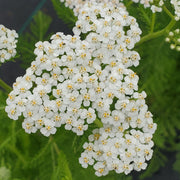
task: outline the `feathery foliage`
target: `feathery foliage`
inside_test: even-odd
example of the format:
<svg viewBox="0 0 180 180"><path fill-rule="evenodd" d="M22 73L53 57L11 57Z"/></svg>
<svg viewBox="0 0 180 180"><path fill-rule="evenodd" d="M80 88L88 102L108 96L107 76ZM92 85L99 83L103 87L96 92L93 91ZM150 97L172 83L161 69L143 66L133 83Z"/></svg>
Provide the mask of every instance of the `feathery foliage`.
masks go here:
<svg viewBox="0 0 180 180"><path fill-rule="evenodd" d="M68 27L72 29L74 27L76 20L77 22L77 17L75 16L74 15L73 11L69 8L65 6L65 4L60 2L60 0L52 0L53 5L56 12L58 16L61 20L68 25Z"/></svg>
<svg viewBox="0 0 180 180"><path fill-rule="evenodd" d="M35 47L35 43L36 43L39 41L43 41L48 40L50 36L49 36L47 32L48 32L52 19L49 15L46 14L41 11L39 11L33 18L33 20L30 25L29 30L29 32L24 33L26 34L21 34L18 41L18 45L17 50L19 53L21 57L21 65L24 69L25 68L29 67L31 62L34 60L35 56L33 52L34 52Z"/></svg>

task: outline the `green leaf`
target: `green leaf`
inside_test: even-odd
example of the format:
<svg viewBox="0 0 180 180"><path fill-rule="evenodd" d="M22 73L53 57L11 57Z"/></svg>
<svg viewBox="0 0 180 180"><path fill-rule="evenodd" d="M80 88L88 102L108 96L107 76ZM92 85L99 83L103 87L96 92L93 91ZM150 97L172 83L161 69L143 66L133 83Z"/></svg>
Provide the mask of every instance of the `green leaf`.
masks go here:
<svg viewBox="0 0 180 180"><path fill-rule="evenodd" d="M5 107L6 103L6 101L7 97L8 97L6 93L4 93L1 89L0 91L0 108L1 106L0 110L2 110L2 107Z"/></svg>
<svg viewBox="0 0 180 180"><path fill-rule="evenodd" d="M180 73L177 68L179 61L177 61L178 57L178 53L172 53L168 46L164 41L164 37L146 43L142 46L138 48L141 56L140 66L135 69L138 73L136 74L140 75L139 86L141 90L145 90L147 94L147 103L149 106L150 111L154 114L154 120L158 125L158 129L155 135L154 139L157 144L158 148L165 148L164 144L174 144L174 139L177 134L177 129L180 129L178 108L180 99L178 95L179 91L177 87L179 80L178 78ZM172 149L173 147L168 146Z"/></svg>
<svg viewBox="0 0 180 180"><path fill-rule="evenodd" d="M66 156L61 149L59 152L58 159L58 163L54 170L52 175L51 180L56 180L60 179L65 180L72 180L72 176L71 171L70 171L68 162Z"/></svg>
<svg viewBox="0 0 180 180"><path fill-rule="evenodd" d="M45 144L35 155L30 162L29 166L30 165L31 166L36 165L39 160L45 156L46 156L46 154L48 150L51 145L51 141L49 139L48 143Z"/></svg>
<svg viewBox="0 0 180 180"><path fill-rule="evenodd" d="M156 146L163 149L166 149L165 142L166 142L166 138L164 134L164 130L165 129L161 128L160 123L159 126L158 126L156 131L153 137L153 140ZM160 121L159 119L158 121ZM157 120L156 121L157 123Z"/></svg>
<svg viewBox="0 0 180 180"><path fill-rule="evenodd" d="M35 15L33 19L35 21L30 24L30 29L35 38L41 41L45 40L46 34L52 21L51 17L47 15L41 11L40 11L36 14L38 15Z"/></svg>
<svg viewBox="0 0 180 180"><path fill-rule="evenodd" d="M63 23L66 23L67 24L69 28L73 28L75 25L76 20L77 22L77 18L78 17L74 16L73 10L65 6L65 4L60 2L60 0L52 0L53 5L56 12L59 18L65 22Z"/></svg>

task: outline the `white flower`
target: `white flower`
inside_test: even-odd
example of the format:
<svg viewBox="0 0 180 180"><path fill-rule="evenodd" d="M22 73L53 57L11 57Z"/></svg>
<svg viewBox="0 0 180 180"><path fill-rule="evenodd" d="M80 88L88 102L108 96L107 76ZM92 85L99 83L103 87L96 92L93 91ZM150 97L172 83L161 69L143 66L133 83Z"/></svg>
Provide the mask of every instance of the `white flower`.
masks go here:
<svg viewBox="0 0 180 180"><path fill-rule="evenodd" d="M81 116L83 119L86 119L87 123L90 124L94 122L96 118L95 110L91 108L87 109L89 110L84 109L83 111L82 109Z"/></svg>
<svg viewBox="0 0 180 180"><path fill-rule="evenodd" d="M38 130L37 129L34 125L34 122L29 119L25 120L22 124L22 126L25 130L25 132L31 134L29 133L34 133Z"/></svg>
<svg viewBox="0 0 180 180"><path fill-rule="evenodd" d="M55 127L61 127L62 124L65 124L64 117L64 113L55 113L53 116L54 121L55 123Z"/></svg>
<svg viewBox="0 0 180 180"><path fill-rule="evenodd" d="M106 167L105 169L105 166L103 162L99 162L97 163L93 166L96 171L95 174L98 176L102 176L103 175L104 176L108 174L108 171Z"/></svg>
<svg viewBox="0 0 180 180"><path fill-rule="evenodd" d="M82 153L80 158L79 159L79 163L83 166L81 167L87 168L89 163L89 165L91 165L95 162L94 161L87 153Z"/></svg>
<svg viewBox="0 0 180 180"><path fill-rule="evenodd" d="M45 120L44 123L45 125L46 126L40 129L41 133L45 136L49 136L51 134L55 134L56 133L55 122L49 120Z"/></svg>
<svg viewBox="0 0 180 180"><path fill-rule="evenodd" d="M88 125L84 125L84 120L78 119L78 121L75 121L73 125L72 131L76 133L78 135L83 135L83 134L86 129L87 131Z"/></svg>
<svg viewBox="0 0 180 180"><path fill-rule="evenodd" d="M20 115L21 115L21 111L19 110L17 106L14 105L16 104L10 104L12 105L6 106L5 110L8 114L9 117L14 120L17 120Z"/></svg>
<svg viewBox="0 0 180 180"><path fill-rule="evenodd" d="M157 12L161 12L162 10L162 8L160 7L158 7L154 5L153 6L152 4L151 9L153 13Z"/></svg>

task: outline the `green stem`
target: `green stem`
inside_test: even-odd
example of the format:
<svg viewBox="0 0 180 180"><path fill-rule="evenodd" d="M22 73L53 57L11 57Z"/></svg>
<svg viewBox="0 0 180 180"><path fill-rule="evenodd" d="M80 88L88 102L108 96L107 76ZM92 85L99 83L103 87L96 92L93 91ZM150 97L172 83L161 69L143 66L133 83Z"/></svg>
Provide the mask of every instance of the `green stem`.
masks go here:
<svg viewBox="0 0 180 180"><path fill-rule="evenodd" d="M12 88L1 79L0 80L0 87L1 87L8 92L8 93L12 91Z"/></svg>
<svg viewBox="0 0 180 180"><path fill-rule="evenodd" d="M56 143L55 141L54 144L53 142L54 148L55 150L58 155L60 154L60 151L57 144Z"/></svg>
<svg viewBox="0 0 180 180"><path fill-rule="evenodd" d="M12 146L14 146L15 148L16 140L15 135L16 123L14 120L12 123Z"/></svg>
<svg viewBox="0 0 180 180"><path fill-rule="evenodd" d="M152 20L150 33L153 33L154 29L155 21L156 14L154 12L152 15Z"/></svg>
<svg viewBox="0 0 180 180"><path fill-rule="evenodd" d="M165 11L167 15L173 19L174 19L174 17L172 13L165 7L167 6L163 6L163 10Z"/></svg>
<svg viewBox="0 0 180 180"><path fill-rule="evenodd" d="M170 31L172 27L176 24L176 22L173 18L168 25L163 29L159 31L152 33L149 34L141 38L141 40L137 43L135 47L136 47L147 41L157 38L163 35L164 35Z"/></svg>
<svg viewBox="0 0 180 180"><path fill-rule="evenodd" d="M51 151L52 163L53 169L54 171L56 166L55 165L55 156L53 146L51 146Z"/></svg>
<svg viewBox="0 0 180 180"><path fill-rule="evenodd" d="M53 144L53 145L56 152L58 155L60 152L60 151L57 144L55 143L57 142L53 142L54 140L52 136L51 135L49 141L54 143Z"/></svg>

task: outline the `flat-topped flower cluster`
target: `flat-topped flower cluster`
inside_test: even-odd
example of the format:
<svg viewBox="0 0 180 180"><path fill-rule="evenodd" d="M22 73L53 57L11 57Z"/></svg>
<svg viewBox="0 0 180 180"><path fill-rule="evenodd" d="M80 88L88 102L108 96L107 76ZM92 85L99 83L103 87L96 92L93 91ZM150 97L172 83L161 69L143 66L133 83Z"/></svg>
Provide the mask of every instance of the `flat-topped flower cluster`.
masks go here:
<svg viewBox="0 0 180 180"><path fill-rule="evenodd" d="M120 7L113 6L112 4L98 3L85 3L82 9L79 10L78 20L73 30L74 36L57 33L51 37L51 42L38 42L34 51L36 58L28 69L23 77L19 77L13 85L13 90L8 96L6 111L9 117L16 120L23 115L24 121L22 125L27 133L35 133L38 129L45 136L56 133L57 128L64 125L66 130L71 130L78 135L82 135L88 129L88 125L96 121L101 121L103 127L94 130L92 135L89 136L89 143L85 143L83 147L85 150L80 157L79 161L85 169L88 165L93 165L97 176L107 175L109 171L114 170L118 173L129 173L134 169L138 171L147 167L145 160L149 160L152 155L152 149L153 143L151 139L156 129L156 125L152 119L152 115L149 111L144 99L146 96L145 92L138 93L138 76L129 67L134 66L138 66L140 57L137 52L132 50L135 45L140 39L141 32L135 18L129 15L124 6ZM80 37L85 37L82 41Z"/></svg>
<svg viewBox="0 0 180 180"><path fill-rule="evenodd" d="M119 7L123 7L125 5L121 2L123 2L123 0L93 0L90 1L86 0L60 0L60 1L65 3L65 7L66 6L72 9L73 9L74 13L77 15L79 14L79 10L83 8L81 7L85 6L83 5L89 2L92 3L106 3L110 4L110 3L114 5ZM157 12L161 12L162 10L162 6L164 3L164 1L162 0L157 1L151 0L132 0L132 2L137 3L143 4L144 8L148 8L150 7L153 13Z"/></svg>
<svg viewBox="0 0 180 180"><path fill-rule="evenodd" d="M144 99L146 96L145 92L140 93L134 93L133 100L129 99L130 100L119 101L119 99L115 105L115 109L105 117L102 117L103 123L103 127L98 129L93 130L93 134L89 136L89 142L87 142L83 145L84 151L79 159L80 164L85 168L92 164L96 172L94 173L98 176L107 175L110 171L114 171L117 173L122 173L129 174L133 169L137 171L144 169L146 169L147 165L146 160L150 160L153 152L152 148L154 144L152 138L157 126L152 119L152 114L147 110L147 106Z"/></svg>
<svg viewBox="0 0 180 180"><path fill-rule="evenodd" d="M80 10L84 5L84 4L89 2L98 3L106 3L114 5L119 7L123 7L125 5L121 2L123 2L123 0L90 0L92 1L84 0L60 0L60 2L64 2L66 6L74 10L75 15L78 15ZM165 4L163 3L167 0L132 0L132 2L141 4L145 7L143 8L150 8L153 13L160 12L162 12L162 6ZM171 0L170 2L172 5L175 11L174 10L175 16L175 18L178 22L180 18L180 1L178 0Z"/></svg>
<svg viewBox="0 0 180 180"><path fill-rule="evenodd" d="M89 3L104 3L104 4L108 3L110 5L111 3L114 7L114 5L120 7L124 7L124 5L122 2L121 4L119 0L90 0L92 1L84 0L60 0L60 2L64 3L66 7L70 7L68 8L73 9L75 15L77 16L79 15L79 11L83 8L84 4Z"/></svg>
<svg viewBox="0 0 180 180"><path fill-rule="evenodd" d="M15 30L11 30L7 28L3 25L0 24L0 63L3 63L16 55L16 46L18 35Z"/></svg>

